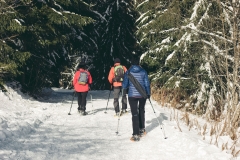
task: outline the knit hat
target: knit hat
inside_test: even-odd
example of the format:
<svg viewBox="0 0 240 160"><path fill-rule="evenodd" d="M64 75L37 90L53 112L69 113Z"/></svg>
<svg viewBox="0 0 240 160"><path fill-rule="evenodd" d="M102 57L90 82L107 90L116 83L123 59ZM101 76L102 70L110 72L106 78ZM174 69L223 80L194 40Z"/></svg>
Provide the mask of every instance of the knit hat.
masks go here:
<svg viewBox="0 0 240 160"><path fill-rule="evenodd" d="M118 58L117 57L114 61L114 63L120 63L120 59Z"/></svg>
<svg viewBox="0 0 240 160"><path fill-rule="evenodd" d="M86 63L84 62L80 62L78 65L78 69L83 68L84 69L86 65Z"/></svg>
<svg viewBox="0 0 240 160"><path fill-rule="evenodd" d="M131 60L131 64L134 65L139 65L139 61L140 61L139 57L135 56L133 56Z"/></svg>

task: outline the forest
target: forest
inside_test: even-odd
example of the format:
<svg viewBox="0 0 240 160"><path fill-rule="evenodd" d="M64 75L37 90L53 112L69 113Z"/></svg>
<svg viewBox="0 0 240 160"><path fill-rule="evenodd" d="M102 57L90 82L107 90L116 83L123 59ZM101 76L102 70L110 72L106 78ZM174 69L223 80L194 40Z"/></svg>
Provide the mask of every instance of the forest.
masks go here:
<svg viewBox="0 0 240 160"><path fill-rule="evenodd" d="M93 77L92 90L110 90L110 85L107 76L115 58L120 58L123 65L130 67L130 60L133 55L138 55L141 59L141 66L148 72L151 82L152 98L164 106L182 111L182 118L190 128L196 121L189 118L191 113L205 119L211 124L212 134L217 136L229 135L235 142L239 141L240 113L239 94L240 88L239 84L240 28L240 1L232 0L100 0L96 1L90 0L0 0L0 88L4 91L4 84L9 81L17 81L22 87L22 92L30 95L36 99L43 89L50 87L56 87L68 89L72 88L71 82L77 66L80 61L85 61ZM204 129L204 125L199 127Z"/></svg>

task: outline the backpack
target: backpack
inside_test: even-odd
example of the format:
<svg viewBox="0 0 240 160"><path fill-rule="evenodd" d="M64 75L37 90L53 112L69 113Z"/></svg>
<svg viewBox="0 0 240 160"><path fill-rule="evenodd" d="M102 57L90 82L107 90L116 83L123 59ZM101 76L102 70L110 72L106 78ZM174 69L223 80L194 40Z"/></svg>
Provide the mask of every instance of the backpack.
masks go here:
<svg viewBox="0 0 240 160"><path fill-rule="evenodd" d="M88 81L88 75L86 71L80 71L80 74L78 80L78 84L85 85Z"/></svg>
<svg viewBox="0 0 240 160"><path fill-rule="evenodd" d="M122 82L124 77L124 73L125 73L122 65L117 65L119 66L115 66L114 69L115 78L114 78L116 82Z"/></svg>

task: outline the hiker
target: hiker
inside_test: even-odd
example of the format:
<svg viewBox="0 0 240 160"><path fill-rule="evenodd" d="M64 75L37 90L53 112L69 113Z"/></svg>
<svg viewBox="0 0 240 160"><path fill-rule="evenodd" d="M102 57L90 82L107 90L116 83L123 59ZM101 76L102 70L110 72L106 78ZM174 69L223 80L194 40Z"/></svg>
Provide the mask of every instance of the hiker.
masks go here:
<svg viewBox="0 0 240 160"><path fill-rule="evenodd" d="M111 67L108 77L108 79L111 85L111 89L113 85L114 101L113 103L116 114L116 116L119 116L127 112L126 110L127 108L127 103L126 92L122 93L122 110L120 114L119 101L119 97L120 93L122 90L122 83L124 75L124 74L127 70L128 69L124 66L119 63L121 63L119 58L116 58L114 61L114 65L115 66Z"/></svg>
<svg viewBox="0 0 240 160"><path fill-rule="evenodd" d="M133 141L139 141L142 136L146 135L145 126L145 105L147 98L150 98L150 84L149 79L147 73L139 64L139 58L137 57L133 57L131 61L131 66L127 72L125 73L124 78L122 85L123 90L129 89L128 90L128 99L131 110L132 116L132 126L133 132L132 136L130 140ZM147 95L144 97L140 94L138 90L135 86L130 80L128 76L129 73L131 73L135 79L139 82L143 89L143 92Z"/></svg>
<svg viewBox="0 0 240 160"><path fill-rule="evenodd" d="M92 83L92 77L89 71L86 70L86 64L84 62L80 62L77 68L77 70L74 76L73 81L73 85L78 98L78 112L83 115L87 115L86 108L86 100L89 89L90 91L90 86Z"/></svg>

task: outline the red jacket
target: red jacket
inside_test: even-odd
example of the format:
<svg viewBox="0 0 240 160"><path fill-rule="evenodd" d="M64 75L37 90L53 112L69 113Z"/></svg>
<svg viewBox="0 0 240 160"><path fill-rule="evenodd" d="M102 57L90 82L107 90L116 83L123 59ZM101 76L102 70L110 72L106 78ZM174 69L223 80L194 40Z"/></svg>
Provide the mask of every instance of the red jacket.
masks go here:
<svg viewBox="0 0 240 160"><path fill-rule="evenodd" d="M81 68L75 73L73 80L73 84L75 91L80 92L85 92L89 91L89 84L92 84L92 77L90 73L89 71L88 73L88 71ZM80 71L84 71L87 72L88 76L88 80L87 84L84 85L78 84L78 79L80 75Z"/></svg>
<svg viewBox="0 0 240 160"><path fill-rule="evenodd" d="M112 66L111 68L108 76L108 79L111 85L113 83L114 88L115 87L122 86L122 82L113 82L114 76L115 78L114 67L120 65L120 63L115 63L113 68ZM126 73L127 69L124 65L123 67L123 68Z"/></svg>

